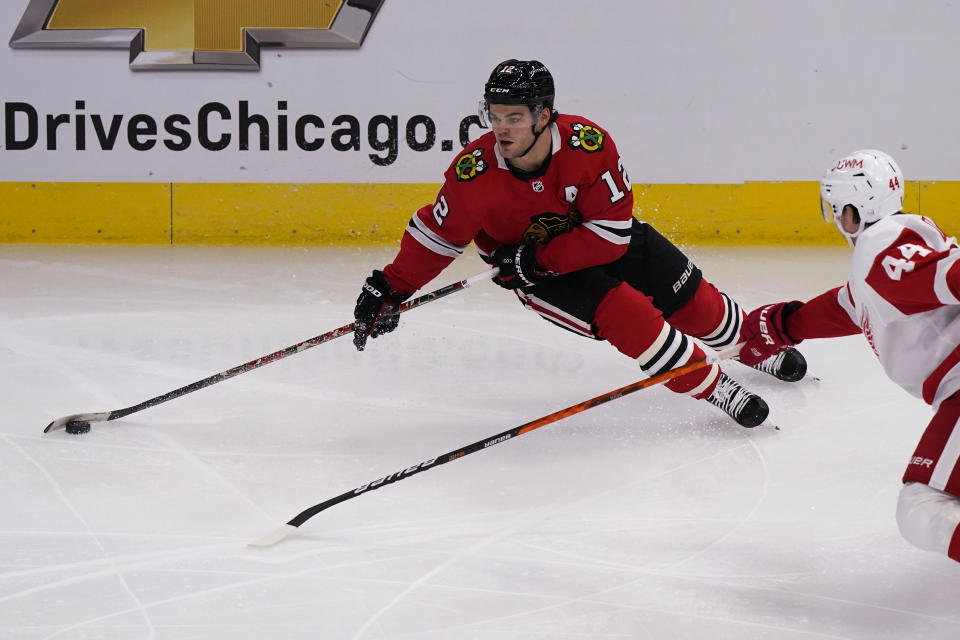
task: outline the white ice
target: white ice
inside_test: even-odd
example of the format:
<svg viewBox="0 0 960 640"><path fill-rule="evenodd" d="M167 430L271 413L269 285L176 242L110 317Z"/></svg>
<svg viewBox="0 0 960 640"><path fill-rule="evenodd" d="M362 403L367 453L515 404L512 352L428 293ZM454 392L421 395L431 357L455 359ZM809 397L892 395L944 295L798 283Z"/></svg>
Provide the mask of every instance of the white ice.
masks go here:
<svg viewBox="0 0 960 640"><path fill-rule="evenodd" d="M960 564L911 547L898 534L893 512L903 470L932 411L887 380L862 337L806 343L802 347L819 382L782 383L732 362L726 370L766 398L781 429L741 429L715 408L659 388L647 389L342 503L316 516L275 547L254 550L246 544L329 497L642 378L637 366L608 345L567 334L521 308L511 295L486 282L404 314L400 329L357 354L347 336L123 419L95 425L89 435L41 434L48 422L63 415L123 408L349 323L359 286L370 270L390 260L392 250L0 246L0 637L7 639L486 639L954 639L960 637ZM745 304L813 296L844 281L847 249L691 249L709 279ZM435 288L485 269L477 258L463 256L427 288Z"/></svg>

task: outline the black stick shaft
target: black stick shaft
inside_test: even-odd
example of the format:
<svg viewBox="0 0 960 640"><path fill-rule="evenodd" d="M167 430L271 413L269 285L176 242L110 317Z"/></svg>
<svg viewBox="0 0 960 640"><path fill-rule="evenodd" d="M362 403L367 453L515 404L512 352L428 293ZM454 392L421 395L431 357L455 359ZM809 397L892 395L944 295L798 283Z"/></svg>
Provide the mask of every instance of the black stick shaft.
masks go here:
<svg viewBox="0 0 960 640"><path fill-rule="evenodd" d="M318 513L338 504L419 473L459 459L465 456L488 448L575 414L648 387L659 384L709 365L712 360L700 359L679 367L606 393L497 434L429 460L425 461L358 487L304 510L285 524L291 527L298 527ZM273 537L273 542L256 546L268 546L279 539Z"/></svg>
<svg viewBox="0 0 960 640"><path fill-rule="evenodd" d="M157 405L245 373L353 332L354 323L346 325L264 356L184 386L136 405L110 412L106 420L114 420ZM404 312L423 305L466 288L477 281L491 277L495 274L494 269L448 285L403 303L398 312Z"/></svg>

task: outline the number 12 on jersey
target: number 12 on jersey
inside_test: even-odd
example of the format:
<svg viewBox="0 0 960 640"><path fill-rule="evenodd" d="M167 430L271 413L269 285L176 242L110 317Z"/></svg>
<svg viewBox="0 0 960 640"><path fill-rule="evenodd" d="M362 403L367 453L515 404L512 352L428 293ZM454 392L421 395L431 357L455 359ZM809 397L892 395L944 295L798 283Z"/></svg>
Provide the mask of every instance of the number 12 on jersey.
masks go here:
<svg viewBox="0 0 960 640"><path fill-rule="evenodd" d="M620 189L610 170L606 170L600 177L604 180L611 193L610 202L615 203L625 197L626 193ZM626 192L632 191L632 187L622 162L622 157L618 158L617 168L620 173Z"/></svg>

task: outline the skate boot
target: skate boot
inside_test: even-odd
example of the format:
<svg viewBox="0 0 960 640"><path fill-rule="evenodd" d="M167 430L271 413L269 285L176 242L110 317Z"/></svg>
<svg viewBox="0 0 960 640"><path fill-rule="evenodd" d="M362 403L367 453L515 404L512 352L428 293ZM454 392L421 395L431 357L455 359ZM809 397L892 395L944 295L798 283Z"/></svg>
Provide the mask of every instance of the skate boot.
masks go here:
<svg viewBox="0 0 960 640"><path fill-rule="evenodd" d="M806 360L798 350L793 347L789 347L752 367L758 370L764 372L786 382L795 382L800 380L805 376L807 369Z"/></svg>
<svg viewBox="0 0 960 640"><path fill-rule="evenodd" d="M721 372L714 390L706 400L711 404L721 409L743 427L752 428L760 424L767 418L769 411L768 405L759 396L744 389L738 382Z"/></svg>

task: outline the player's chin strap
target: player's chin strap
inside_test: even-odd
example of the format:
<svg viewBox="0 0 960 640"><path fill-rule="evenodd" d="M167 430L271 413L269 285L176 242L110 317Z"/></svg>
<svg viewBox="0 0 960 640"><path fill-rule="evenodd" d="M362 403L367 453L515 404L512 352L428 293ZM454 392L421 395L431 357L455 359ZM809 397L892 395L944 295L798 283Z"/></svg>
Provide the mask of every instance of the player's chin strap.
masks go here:
<svg viewBox="0 0 960 640"><path fill-rule="evenodd" d="M531 128L534 138L532 142L519 157L523 157L524 156L531 151L538 141L540 137L550 126L552 122L548 122L538 133L535 128L535 123Z"/></svg>
<svg viewBox="0 0 960 640"><path fill-rule="evenodd" d="M535 129L536 123L531 126L531 131L534 135L534 139L530 145L527 148L519 157L523 157L532 150L542 134L556 121L556 113L552 107L546 107L551 109L551 116L546 125L538 133ZM539 118L539 114L545 106L541 105L540 109L537 114L537 118Z"/></svg>

